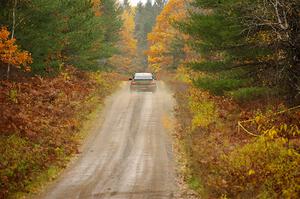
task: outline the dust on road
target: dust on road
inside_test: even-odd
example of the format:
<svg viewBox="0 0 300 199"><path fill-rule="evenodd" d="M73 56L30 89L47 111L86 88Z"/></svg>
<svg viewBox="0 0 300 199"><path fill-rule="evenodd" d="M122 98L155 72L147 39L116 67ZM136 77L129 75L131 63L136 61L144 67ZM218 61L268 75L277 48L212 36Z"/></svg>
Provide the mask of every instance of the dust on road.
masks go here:
<svg viewBox="0 0 300 199"><path fill-rule="evenodd" d="M80 198L87 199L91 198L116 199L158 199L173 198L176 191L174 168L170 139L163 121L165 117L171 113L174 103L172 96L163 82L159 82L157 91L156 93L144 92L130 92L128 83L124 83L121 89L112 96L106 104L104 119L101 123L85 148L81 156L46 192L42 198L49 199L73 199Z"/></svg>

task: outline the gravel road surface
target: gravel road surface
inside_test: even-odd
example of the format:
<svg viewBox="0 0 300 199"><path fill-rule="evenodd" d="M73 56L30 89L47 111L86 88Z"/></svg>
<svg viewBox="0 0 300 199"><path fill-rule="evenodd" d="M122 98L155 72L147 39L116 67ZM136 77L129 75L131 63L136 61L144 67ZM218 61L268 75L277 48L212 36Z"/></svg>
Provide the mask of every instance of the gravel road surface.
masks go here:
<svg viewBox="0 0 300 199"><path fill-rule="evenodd" d="M74 199L78 198L87 199L91 198L108 199L159 199L174 198L176 190L174 169L170 137L168 133L168 119L172 111L174 101L171 94L163 82L158 82L158 88L156 93L146 92L130 92L128 83L124 83L118 91L107 100L103 113L103 117L94 128L94 131L88 140L80 156L59 178L55 183L48 188L41 198L50 199Z"/></svg>

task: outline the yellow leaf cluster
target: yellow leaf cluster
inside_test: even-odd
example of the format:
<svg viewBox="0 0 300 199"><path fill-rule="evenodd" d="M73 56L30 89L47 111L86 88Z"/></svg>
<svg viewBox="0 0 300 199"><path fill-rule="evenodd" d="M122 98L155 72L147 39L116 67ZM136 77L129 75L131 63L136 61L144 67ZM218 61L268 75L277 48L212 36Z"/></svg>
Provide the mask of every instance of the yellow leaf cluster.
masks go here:
<svg viewBox="0 0 300 199"><path fill-rule="evenodd" d="M286 138L287 139L294 139L300 136L300 130L299 125L300 127L299 118L299 112L295 111L300 107L294 107L292 108L277 112L275 112L271 110L264 115L263 114L259 112L252 120L248 120L248 128L256 128L258 134L263 135L270 139Z"/></svg>
<svg viewBox="0 0 300 199"><path fill-rule="evenodd" d="M137 41L134 36L135 25L134 18L134 13L133 11L125 10L123 13L122 17L123 23L123 27L121 31L121 42L120 46L122 46L124 47L123 51L125 54L125 52L132 56L134 56L136 52L137 45Z"/></svg>
<svg viewBox="0 0 300 199"><path fill-rule="evenodd" d="M273 126L272 128L265 131L264 130L264 134L268 137L272 139L280 137L289 138L297 137L300 136L300 131L299 127L295 124L290 125L284 124L283 124L279 126Z"/></svg>
<svg viewBox="0 0 300 199"><path fill-rule="evenodd" d="M186 37L172 26L172 22L177 21L184 19L187 15L187 10L186 6L189 0L169 0L168 2L156 20L156 24L152 32L148 34L148 40L150 49L147 53L148 57L148 60L150 64L150 69L158 71L162 69L160 68L166 67L173 62L172 58L170 54L171 46L172 41L176 38L184 38Z"/></svg>
<svg viewBox="0 0 300 199"><path fill-rule="evenodd" d="M133 67L134 61L133 61L136 55L137 45L137 40L135 39L134 32L135 28L134 15L135 15L134 10L124 10L122 15L123 25L123 26L120 33L120 40L117 44L118 49L120 50L120 54L114 56L110 59L110 63L115 66L119 68L120 70L124 71L128 70L128 67Z"/></svg>
<svg viewBox="0 0 300 199"><path fill-rule="evenodd" d="M101 16L100 8L99 8L101 0L92 0L92 2L94 10L96 16Z"/></svg>
<svg viewBox="0 0 300 199"><path fill-rule="evenodd" d="M193 113L192 125L192 129L196 129L198 127L207 127L211 124L216 121L217 115L215 105L210 99L209 101L207 94L203 92L196 88L191 88L189 91L189 108L191 112L192 113Z"/></svg>
<svg viewBox="0 0 300 199"><path fill-rule="evenodd" d="M190 73L191 73L190 69L187 69L189 68L182 66L184 65L181 65L177 68L176 73L176 79L177 79L185 83L190 84L192 83L192 81Z"/></svg>
<svg viewBox="0 0 300 199"><path fill-rule="evenodd" d="M249 177L250 176L255 174L255 171L252 169L251 168L248 172Z"/></svg>

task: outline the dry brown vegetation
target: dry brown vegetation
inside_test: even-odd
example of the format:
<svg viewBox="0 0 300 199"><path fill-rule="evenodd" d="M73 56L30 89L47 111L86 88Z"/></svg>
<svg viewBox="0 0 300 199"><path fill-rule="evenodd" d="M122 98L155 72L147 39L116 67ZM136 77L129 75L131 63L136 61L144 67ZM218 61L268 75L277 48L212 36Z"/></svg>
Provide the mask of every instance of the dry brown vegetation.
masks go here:
<svg viewBox="0 0 300 199"><path fill-rule="evenodd" d="M1 115L0 126L1 130L0 141L0 145L6 147L0 147L0 198L5 198L16 192L26 192L27 186L39 175L51 166L55 165L61 167L65 165L67 159L70 155L78 152L78 148L79 140L78 135L81 127L87 116L97 108L103 101L105 96L112 92L113 88L117 85L118 77L116 74L104 73L93 73L83 72L71 67L67 67L61 74L56 77L44 77L36 76L27 78L23 77L18 77L18 81L0 80L0 109Z"/></svg>
<svg viewBox="0 0 300 199"><path fill-rule="evenodd" d="M299 122L300 120L299 109L279 115L273 116L278 107L285 108L274 100L268 104L264 101L255 101L244 104L239 104L226 97L219 97L213 96L206 92L194 87L192 84L181 81L172 81L171 84L174 90L177 102L176 115L178 122L176 137L180 144L181 153L185 154L186 159L185 172L186 180L193 189L197 190L202 197L209 198L287 198L295 198L299 197L299 171L298 166L300 162L299 154L300 146L297 142L299 138ZM246 127L257 133L265 135L257 137L254 137L242 131L237 132L237 122L240 120L246 120L254 118L253 122Z"/></svg>

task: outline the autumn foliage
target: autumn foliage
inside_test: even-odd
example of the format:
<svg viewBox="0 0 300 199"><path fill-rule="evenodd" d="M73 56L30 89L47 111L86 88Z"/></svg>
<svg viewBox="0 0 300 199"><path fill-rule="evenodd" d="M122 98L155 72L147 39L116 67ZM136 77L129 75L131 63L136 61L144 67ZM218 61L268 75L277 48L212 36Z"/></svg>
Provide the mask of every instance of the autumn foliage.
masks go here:
<svg viewBox="0 0 300 199"><path fill-rule="evenodd" d="M2 1L0 8L0 67L1 71L0 86L0 173L0 198L13 198L20 193L27 193L32 191L30 187L42 175L49 172L49 168L64 168L72 154L78 153L79 142L82 137L81 129L89 114L97 109L107 95L111 93L118 83L119 76L114 73L100 72L108 58L116 54L117 49L116 44L119 38L122 22L120 18L121 12L115 0L100 0L88 1L84 0L68 1ZM23 69L32 73L20 73L10 67ZM130 48L131 56L134 52L134 39ZM3 77L6 73L8 78L11 72L13 77L5 81ZM128 33L125 28L122 35L124 40ZM78 68L91 70L99 72L84 72ZM133 21L130 27L131 34L134 26Z"/></svg>
<svg viewBox="0 0 300 199"><path fill-rule="evenodd" d="M188 54L188 47L184 43L188 37L182 33L174 27L174 23L184 19L187 15L187 1L177 0L170 0L166 5L156 20L156 23L151 33L148 34L149 50L147 51L149 66L156 73L164 69L175 67L180 64L180 61L183 61L185 58L184 54Z"/></svg>
<svg viewBox="0 0 300 199"><path fill-rule="evenodd" d="M6 27L1 27L0 30L0 62L5 65L12 65L18 68L22 66L27 70L31 69L28 66L32 63L32 59L30 54L28 51L24 51L20 50L18 46L15 44L16 40L15 38L10 38L10 34L11 34L7 29Z"/></svg>
<svg viewBox="0 0 300 199"><path fill-rule="evenodd" d="M128 8L123 11L122 16L123 24L122 28L120 32L120 39L117 43L118 48L120 52L120 53L115 55L111 57L109 61L112 65L116 67L118 71L125 73L131 72L133 73L136 68L136 62L135 64L137 45L137 40L135 39L134 32L135 27L134 20L134 9Z"/></svg>
<svg viewBox="0 0 300 199"><path fill-rule="evenodd" d="M1 131L0 136L0 145L10 147L0 147L0 198L5 198L17 192L26 192L28 184L35 180L38 175L46 170L51 166L57 166L62 167L66 162L68 156L77 152L79 144L79 132L80 128L87 116L98 104L103 102L104 97L111 92L116 82L117 75L106 73L86 73L69 67L55 78L45 78L37 76L30 78L21 78L19 82L15 82L4 80L0 81L0 110L1 114L0 127Z"/></svg>
<svg viewBox="0 0 300 199"><path fill-rule="evenodd" d="M176 81L171 80L178 104L176 108L178 123L176 137L181 146L181 151L185 157L185 171L186 180L189 184L191 188L195 189L201 195L205 195L212 198L299 198L299 188L300 184L299 177L299 169L300 159L299 153L300 145L299 141L300 131L300 107L289 110L280 102L266 102L261 99L244 104L239 104L227 97L221 96L215 96L194 86L189 78L195 76L191 71L178 68ZM242 130L238 131L237 128L238 121L248 121L243 123L246 129L250 132L259 136L254 136Z"/></svg>
<svg viewBox="0 0 300 199"><path fill-rule="evenodd" d="M155 72L172 74L168 81L173 88L177 102L176 111L177 124L175 136L178 146L183 166L182 171L189 186L198 192L202 198L300 198L299 166L300 162L300 145L299 141L300 133L299 80L299 44L299 4L292 0L259 1L169 0L161 13L157 18L156 24L148 36L149 45L148 54L149 67Z"/></svg>

